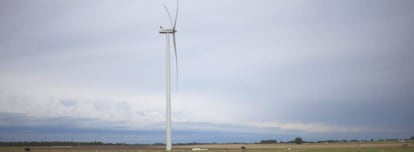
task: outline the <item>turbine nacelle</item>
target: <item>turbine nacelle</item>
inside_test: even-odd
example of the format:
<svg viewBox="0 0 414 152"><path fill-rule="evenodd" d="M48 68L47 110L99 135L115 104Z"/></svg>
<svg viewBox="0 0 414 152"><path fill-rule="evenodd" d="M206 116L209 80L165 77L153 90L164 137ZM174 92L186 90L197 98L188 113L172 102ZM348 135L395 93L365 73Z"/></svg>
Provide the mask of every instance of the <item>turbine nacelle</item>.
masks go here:
<svg viewBox="0 0 414 152"><path fill-rule="evenodd" d="M161 34L174 33L178 31L176 30L175 30L172 28L165 28L161 26L159 32Z"/></svg>

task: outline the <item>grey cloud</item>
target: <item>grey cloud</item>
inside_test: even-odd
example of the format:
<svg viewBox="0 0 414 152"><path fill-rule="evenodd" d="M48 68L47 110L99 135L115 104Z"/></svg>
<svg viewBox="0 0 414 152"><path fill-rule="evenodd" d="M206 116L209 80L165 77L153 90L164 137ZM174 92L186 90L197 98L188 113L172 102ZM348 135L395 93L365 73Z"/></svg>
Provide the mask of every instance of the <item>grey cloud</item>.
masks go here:
<svg viewBox="0 0 414 152"><path fill-rule="evenodd" d="M64 100L60 100L60 103L64 105L65 106L70 107L75 105L76 103L76 101L72 100L68 99L70 100L66 99L62 99Z"/></svg>
<svg viewBox="0 0 414 152"><path fill-rule="evenodd" d="M410 119L414 114L408 107L412 107L414 76L413 30L414 23L413 2L408 0L394 1L321 1L226 1L222 2L193 0L181 2L177 36L180 68L179 90L177 94L195 94L203 97L194 97L182 104L187 111L176 115L183 119L195 114L189 106L199 104L197 107L222 107L220 103L203 99L217 100L223 102L233 110L211 109L227 116L235 116L243 110L247 109L238 120L251 121L282 121L279 123L309 123L351 126L377 126L394 128L412 130ZM113 105L118 107L111 110L125 110L143 117L152 116L150 111L131 111L131 106L122 102L131 103L138 100L130 97L164 94L164 36L156 33L160 25L168 25L168 19L162 7L164 2L174 11L174 1L71 1L66 2L44 1L25 2L19 1L1 1L0 16L4 22L0 22L0 81L3 92L20 90L20 97L34 89L42 94L54 94L45 96L56 96L56 90L68 91L58 99L93 98L79 100L76 104L96 99L107 94L114 96ZM92 107L99 110L108 109L104 102L93 102ZM4 113L4 122L13 118L25 120L24 116L13 116ZM71 107L76 106L70 100L61 100L61 104ZM205 125L211 128L227 128L227 125ZM11 98L1 98L1 102L13 104ZM181 125L202 126L204 122ZM88 97L80 97L78 90L82 90ZM27 104L38 100L28 100ZM158 98L150 101L157 102Z"/></svg>

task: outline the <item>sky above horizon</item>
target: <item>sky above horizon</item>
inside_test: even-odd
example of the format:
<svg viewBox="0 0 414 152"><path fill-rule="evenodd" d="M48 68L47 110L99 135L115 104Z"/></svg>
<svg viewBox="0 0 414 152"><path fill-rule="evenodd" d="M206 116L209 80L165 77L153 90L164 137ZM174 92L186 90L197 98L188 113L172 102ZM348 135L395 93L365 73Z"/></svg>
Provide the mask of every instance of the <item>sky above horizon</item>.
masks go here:
<svg viewBox="0 0 414 152"><path fill-rule="evenodd" d="M407 138L414 135L414 43L414 0L352 0L348 1L330 0L289 1L285 0L262 0L258 1L238 0L217 1L181 0L177 26L177 41L179 70L179 80L175 81L175 69L173 69L172 115L174 135L182 142L249 141L263 138L292 139L297 135L308 139L338 139ZM141 0L78 0L64 1L42 0L31 1L15 0L0 0L0 127L0 141L29 139L36 140L54 139L65 140L96 140L116 142L164 142L165 114L165 36L158 33L160 25L169 26L168 17L162 5L166 4L174 15L176 5L174 0L145 1ZM136 134L128 140L120 139L120 135Z"/></svg>

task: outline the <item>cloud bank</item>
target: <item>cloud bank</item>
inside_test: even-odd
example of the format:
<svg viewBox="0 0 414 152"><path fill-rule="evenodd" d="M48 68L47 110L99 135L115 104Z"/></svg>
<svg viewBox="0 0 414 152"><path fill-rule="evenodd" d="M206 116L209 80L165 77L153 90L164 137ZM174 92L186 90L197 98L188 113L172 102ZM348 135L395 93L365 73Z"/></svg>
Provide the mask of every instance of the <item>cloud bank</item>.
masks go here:
<svg viewBox="0 0 414 152"><path fill-rule="evenodd" d="M302 136L312 139L339 138L403 138L414 133L413 112L410 108L414 106L414 91L413 34L414 19L411 1L289 1L228 1L224 2L195 0L181 2L177 36L180 70L177 90L173 90L173 125L181 141L222 141L242 139L247 141L278 137L288 139L293 136ZM46 128L58 128L63 126L69 133L98 130L103 130L113 133L109 135L134 133L145 136L151 133L155 134L154 142L162 142L165 115L164 78L164 37L157 32L160 25L168 25L168 19L162 7L163 2L171 7L175 6L174 1L82 1L54 2L46 0L28 2L7 0L0 2L0 66L0 127L19 128L35 128L33 132L40 132ZM1 140L25 139L25 129L16 130ZM203 136L212 132L225 134L219 138L211 139ZM98 136L103 132L93 132L89 136ZM66 134L55 137L65 139L70 137ZM247 138L234 138L242 133ZM86 137L78 140L92 140ZM114 137L111 141L122 140Z"/></svg>

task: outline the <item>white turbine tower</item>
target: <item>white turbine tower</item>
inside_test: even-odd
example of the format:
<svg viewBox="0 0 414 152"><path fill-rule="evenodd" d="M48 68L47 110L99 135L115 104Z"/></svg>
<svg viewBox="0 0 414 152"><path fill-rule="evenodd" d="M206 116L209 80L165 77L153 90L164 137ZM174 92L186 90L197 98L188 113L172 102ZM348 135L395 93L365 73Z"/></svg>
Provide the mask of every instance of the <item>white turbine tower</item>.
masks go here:
<svg viewBox="0 0 414 152"><path fill-rule="evenodd" d="M175 35L176 31L176 26L178 14L178 0L177 1L177 5L175 17L174 22L174 24L172 20L171 15L168 10L168 9L164 3L164 6L165 10L166 10L170 21L171 27L172 28L165 28L161 26L159 32L161 34L165 34L166 36L166 151L171 151L172 149L171 130L171 83L170 52L170 36L172 33L174 49L176 63L177 77L177 81L178 79L178 67L176 43L176 39Z"/></svg>

